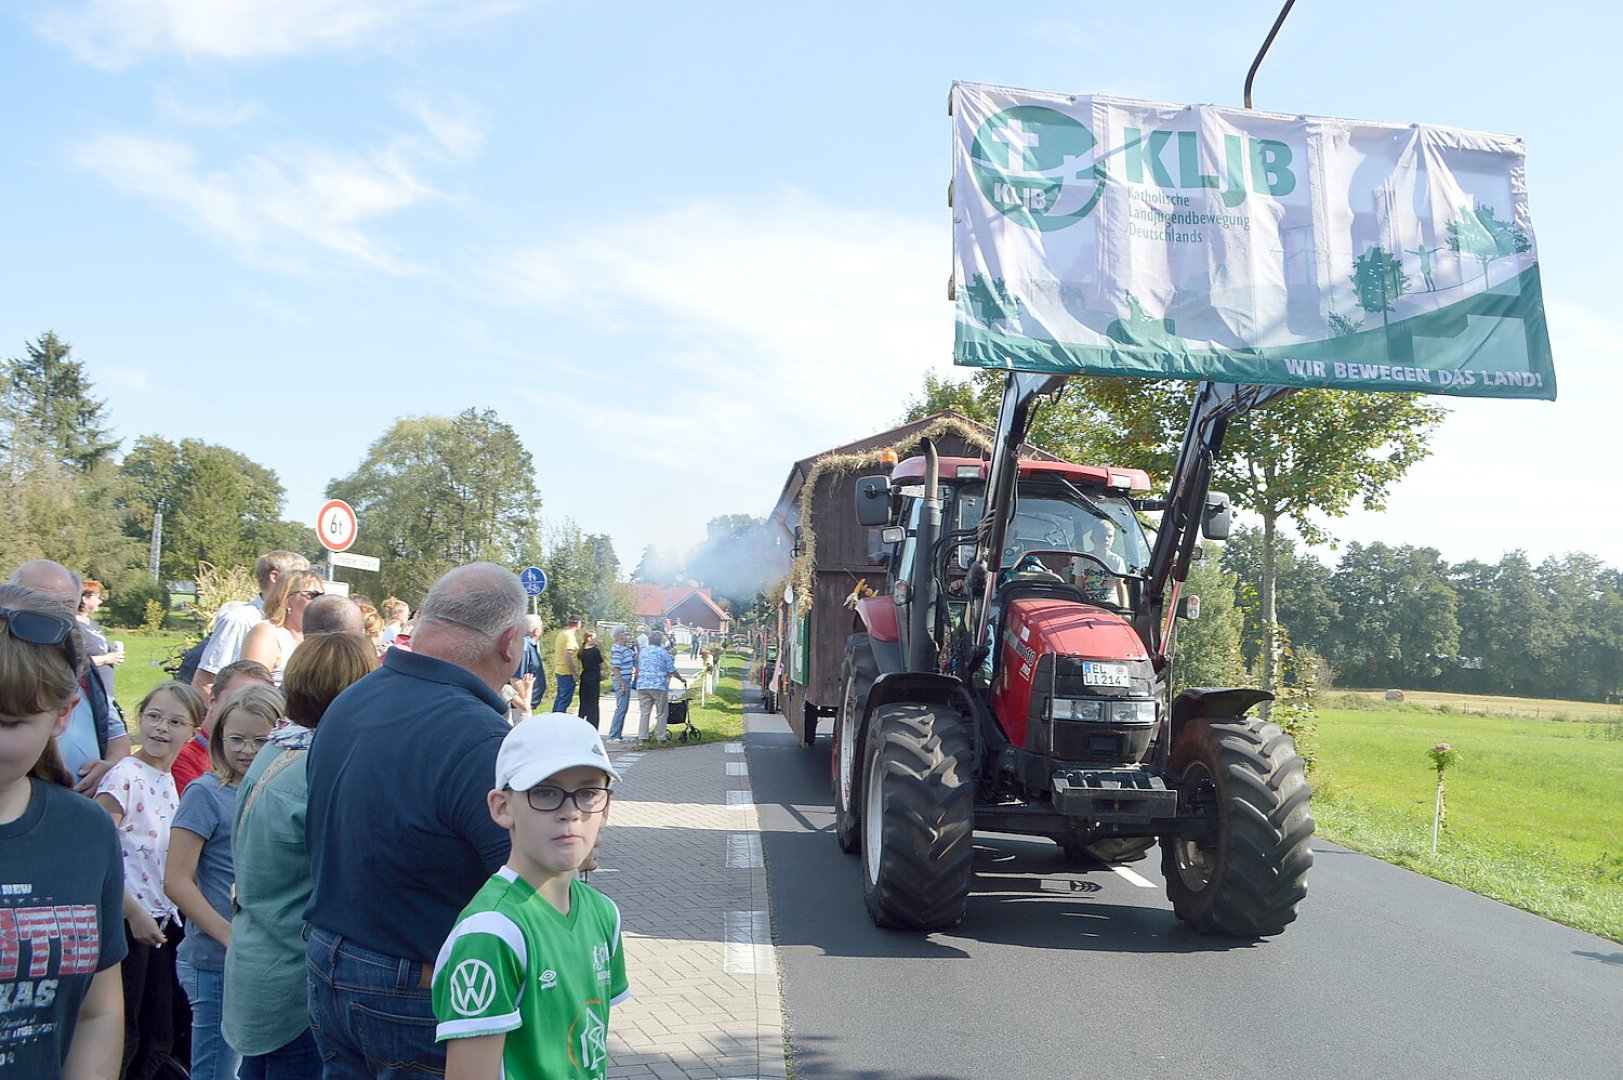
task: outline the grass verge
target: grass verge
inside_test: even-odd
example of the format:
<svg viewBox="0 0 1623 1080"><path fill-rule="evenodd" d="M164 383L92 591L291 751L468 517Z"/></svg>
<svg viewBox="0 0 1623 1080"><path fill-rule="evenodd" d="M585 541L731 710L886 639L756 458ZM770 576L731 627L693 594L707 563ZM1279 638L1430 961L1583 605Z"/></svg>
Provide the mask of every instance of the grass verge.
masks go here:
<svg viewBox="0 0 1623 1080"><path fill-rule="evenodd" d="M1318 718L1319 763L1314 775L1314 811L1321 835L1335 842L1586 931L1623 942L1623 762L1623 741L1605 737L1605 723L1490 717L1401 707L1369 710L1322 709ZM1437 742L1448 742L1461 752L1461 762L1447 774L1447 822L1436 857L1430 854L1430 834L1436 779L1425 750Z"/></svg>
<svg viewBox="0 0 1623 1080"><path fill-rule="evenodd" d="M178 631L108 630L108 639L124 641L127 660L115 670L115 697L123 711L134 736L137 707L147 692L171 678L162 665L172 662L176 655L196 639L192 636Z"/></svg>

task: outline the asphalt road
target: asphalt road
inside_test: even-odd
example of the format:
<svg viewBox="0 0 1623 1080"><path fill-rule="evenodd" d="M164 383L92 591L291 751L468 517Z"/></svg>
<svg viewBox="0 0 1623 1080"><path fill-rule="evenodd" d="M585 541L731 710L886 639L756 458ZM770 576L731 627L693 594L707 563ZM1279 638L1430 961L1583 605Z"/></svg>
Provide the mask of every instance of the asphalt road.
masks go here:
<svg viewBox="0 0 1623 1080"><path fill-rule="evenodd" d="M926 936L879 930L870 923L862 902L860 859L840 853L832 835L828 739L800 748L781 717L751 714L745 742L763 835L794 1075L799 1080L993 1080L1006 1077L1190 1076L1208 1078L1400 1077L1623 1078L1623 947L1324 842L1317 842L1302 915L1282 936L1256 943L1203 937L1174 919L1162 888L1158 851L1129 867L1146 885L1105 866L1071 870L1049 842L977 834L976 880L966 919L954 931Z"/></svg>

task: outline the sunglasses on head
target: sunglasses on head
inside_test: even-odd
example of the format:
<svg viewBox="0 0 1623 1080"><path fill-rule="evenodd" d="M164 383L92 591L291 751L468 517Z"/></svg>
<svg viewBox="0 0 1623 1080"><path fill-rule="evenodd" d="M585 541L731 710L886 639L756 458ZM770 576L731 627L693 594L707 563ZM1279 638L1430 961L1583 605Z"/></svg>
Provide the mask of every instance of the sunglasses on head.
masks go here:
<svg viewBox="0 0 1623 1080"><path fill-rule="evenodd" d="M322 590L305 590L293 593L292 595L305 597L307 600L311 601L325 594Z"/></svg>
<svg viewBox="0 0 1623 1080"><path fill-rule="evenodd" d="M12 637L36 645L55 645L65 643L70 664L77 671L77 659L71 636L73 627L72 619L45 612L0 607L0 617L6 620Z"/></svg>

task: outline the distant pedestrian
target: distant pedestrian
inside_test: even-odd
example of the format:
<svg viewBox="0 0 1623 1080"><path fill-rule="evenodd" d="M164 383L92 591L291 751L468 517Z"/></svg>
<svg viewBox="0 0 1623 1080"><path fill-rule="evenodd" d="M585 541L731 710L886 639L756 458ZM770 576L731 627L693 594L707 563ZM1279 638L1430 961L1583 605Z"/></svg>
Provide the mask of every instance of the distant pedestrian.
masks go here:
<svg viewBox="0 0 1623 1080"><path fill-rule="evenodd" d="M615 632L609 660L611 678L615 694L615 706L608 737L615 742L623 739L623 729L631 697L637 651L630 645L628 632L622 628Z"/></svg>
<svg viewBox="0 0 1623 1080"><path fill-rule="evenodd" d="M618 777L595 730L573 716L541 715L517 724L501 747L488 796L488 813L511 837L509 857L461 913L438 954L433 984L438 1038L448 1044L447 1077L599 1078L607 1075L609 1009L629 996L618 906L577 877L606 823L612 795L609 784Z"/></svg>
<svg viewBox="0 0 1623 1080"><path fill-rule="evenodd" d="M32 1080L63 1076L113 1077L118 1072L123 1034L119 964L128 951L123 930L124 877L119 840L107 814L69 789L53 737L69 724L82 661L75 640L73 612L56 597L21 585L0 585L0 744L0 880L7 885L0 907L7 929L3 935L5 964L0 966L0 1001L6 1002L0 1032L0 1074ZM24 913L34 916L27 933L18 933ZM51 916L71 911L72 919Z"/></svg>
<svg viewBox="0 0 1623 1080"><path fill-rule="evenodd" d="M579 668L579 630L582 620L578 617L571 617L554 639L554 673L557 684L557 690L552 709L553 713L569 713L574 696Z"/></svg>
<svg viewBox="0 0 1623 1080"><path fill-rule="evenodd" d="M687 679L676 670L674 658L665 646L665 635L658 630L649 635L649 645L640 651L637 664L636 683L640 709L638 741L646 741L650 738L649 723L651 713L656 721L652 738L658 742L666 742L670 739L666 730L669 698L669 680L673 675L686 686Z"/></svg>
<svg viewBox="0 0 1623 1080"><path fill-rule="evenodd" d="M270 686L245 687L220 709L216 736L209 745L211 770L186 789L173 820L163 882L164 891L186 917L184 939L175 953L177 980L192 1009L190 1080L237 1080L240 1057L223 1039L221 1029L225 959L232 937L234 872L231 849L232 825L239 785L256 755L266 744L272 728L283 715L283 697Z"/></svg>
<svg viewBox="0 0 1623 1080"><path fill-rule="evenodd" d="M108 699L113 701L116 669L126 661L121 642L116 649L94 618L103 601L103 585L92 579L85 579L82 584L78 616L79 629L86 642L88 655L95 672L102 682Z"/></svg>
<svg viewBox="0 0 1623 1080"><path fill-rule="evenodd" d="M600 728L600 706L602 673L604 657L597 643L597 634L589 630L584 633L579 657L580 665L580 704L579 715L590 723L595 730Z"/></svg>
<svg viewBox="0 0 1623 1080"><path fill-rule="evenodd" d="M384 599L380 606L380 613L384 619L384 626L380 640L384 647L391 645L410 618L410 607L403 601L395 597L391 596Z"/></svg>
<svg viewBox="0 0 1623 1080"><path fill-rule="evenodd" d="M283 669L303 636L304 609L325 593L325 583L318 573L305 569L292 571L280 577L265 598L266 611L262 620L253 626L244 640L239 658L257 660L270 670L275 684L280 687Z"/></svg>
<svg viewBox="0 0 1623 1080"><path fill-rule="evenodd" d="M514 678L532 677L531 692L527 711L532 712L540 708L547 688L546 674L541 649L541 640L544 630L544 623L540 615L532 613L525 615L525 632L522 657Z"/></svg>
<svg viewBox="0 0 1623 1080"><path fill-rule="evenodd" d="M305 557L292 552L278 550L261 555L255 564L255 576L260 589L258 596L217 616L201 655L192 685L200 691L206 690L225 666L240 658L245 639L254 626L264 618L265 602L272 588L282 575L295 570L309 570L309 562Z"/></svg>
<svg viewBox="0 0 1623 1080"><path fill-rule="evenodd" d="M328 709L307 756L308 806L306 826L313 886L306 910L311 1019L327 1080L440 1075L445 1070L445 1051L434 1042L434 1011L430 991L434 959L460 912L509 855L508 833L493 821L486 803L500 745L509 729L501 693L519 663L527 598L515 574L491 563L476 563L449 571L430 591L419 612L412 652L389 649L380 668L348 689Z"/></svg>

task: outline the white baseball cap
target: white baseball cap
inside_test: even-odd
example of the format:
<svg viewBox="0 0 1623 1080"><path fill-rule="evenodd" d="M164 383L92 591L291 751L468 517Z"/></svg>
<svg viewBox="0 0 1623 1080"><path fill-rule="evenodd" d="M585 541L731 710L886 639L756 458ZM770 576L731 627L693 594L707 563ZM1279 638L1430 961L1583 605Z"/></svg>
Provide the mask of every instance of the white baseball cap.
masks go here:
<svg viewBox="0 0 1623 1080"><path fill-rule="evenodd" d="M609 759L597 729L581 717L562 713L535 714L514 725L505 738L498 753L495 772L495 788L500 789L527 790L563 770L583 766L600 769L616 780L620 778Z"/></svg>

